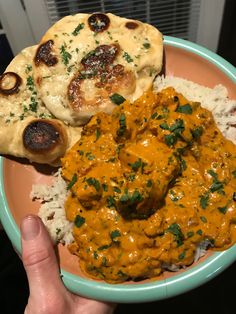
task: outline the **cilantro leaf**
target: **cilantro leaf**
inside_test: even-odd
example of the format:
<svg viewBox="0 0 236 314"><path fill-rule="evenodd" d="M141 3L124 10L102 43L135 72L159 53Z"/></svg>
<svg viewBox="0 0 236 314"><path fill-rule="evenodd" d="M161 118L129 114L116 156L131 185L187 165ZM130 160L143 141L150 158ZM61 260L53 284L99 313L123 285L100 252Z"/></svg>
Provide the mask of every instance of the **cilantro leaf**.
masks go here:
<svg viewBox="0 0 236 314"><path fill-rule="evenodd" d="M76 183L78 178L77 179L77 174L75 174L73 175L71 180L67 186L66 190L67 189L68 190L72 188L75 183Z"/></svg>
<svg viewBox="0 0 236 314"><path fill-rule="evenodd" d="M82 23L78 24L78 25L74 30L72 33L72 35L77 36L79 34L80 30L82 30L83 29L85 24L83 23Z"/></svg>
<svg viewBox="0 0 236 314"><path fill-rule="evenodd" d="M187 114L192 114L193 111L191 106L189 105L191 104L184 104L186 105L178 106L178 109L177 107L176 112Z"/></svg>
<svg viewBox="0 0 236 314"><path fill-rule="evenodd" d="M80 227L85 223L85 218L79 215L78 214L75 218L74 223L76 226L77 227L79 228Z"/></svg>
<svg viewBox="0 0 236 314"><path fill-rule="evenodd" d="M169 232L173 234L175 238L176 243L177 241L177 246L181 246L183 243L184 238L184 234L182 232L180 226L176 223L174 223L170 225L166 230L168 232Z"/></svg>
<svg viewBox="0 0 236 314"><path fill-rule="evenodd" d="M114 94L110 96L111 101L115 104L118 105L122 104L126 99L122 96L120 94L114 93Z"/></svg>
<svg viewBox="0 0 236 314"><path fill-rule="evenodd" d="M114 240L116 238L121 236L121 234L119 230L115 230L111 232L110 235L111 239Z"/></svg>

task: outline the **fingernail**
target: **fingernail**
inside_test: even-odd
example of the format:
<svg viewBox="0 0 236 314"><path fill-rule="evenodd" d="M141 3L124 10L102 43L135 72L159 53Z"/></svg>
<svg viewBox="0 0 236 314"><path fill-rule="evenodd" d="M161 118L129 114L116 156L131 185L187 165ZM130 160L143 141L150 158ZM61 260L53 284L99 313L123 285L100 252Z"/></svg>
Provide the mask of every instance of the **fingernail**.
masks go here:
<svg viewBox="0 0 236 314"><path fill-rule="evenodd" d="M38 235L40 230L40 226L38 218L35 216L27 216L22 222L21 226L21 230L22 238L26 241L32 240Z"/></svg>

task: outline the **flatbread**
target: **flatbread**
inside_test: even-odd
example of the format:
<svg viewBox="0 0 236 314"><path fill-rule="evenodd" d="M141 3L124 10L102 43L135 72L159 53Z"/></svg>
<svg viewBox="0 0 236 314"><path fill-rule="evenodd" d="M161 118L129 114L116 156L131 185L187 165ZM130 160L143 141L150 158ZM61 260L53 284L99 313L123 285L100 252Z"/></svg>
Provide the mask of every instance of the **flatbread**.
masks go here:
<svg viewBox="0 0 236 314"><path fill-rule="evenodd" d="M0 76L0 153L12 155L18 157L25 157L32 161L57 165L60 159L64 154L80 137L81 128L70 127L55 118L44 105L38 94L34 83L32 67L32 62L37 46L25 48L19 55L14 58L2 76ZM35 146L35 140L37 145Z"/></svg>
<svg viewBox="0 0 236 314"><path fill-rule="evenodd" d="M119 17L109 13L105 14L99 13L95 14L79 14L64 17L50 28L42 38L34 58L33 67L35 82L40 96L48 110L57 118L71 125L84 125L91 116L100 111L111 113L115 105L113 95L118 96L119 101L124 98L132 102L142 95L151 85L156 75L161 71L163 54L163 41L162 34L153 26L134 20Z"/></svg>

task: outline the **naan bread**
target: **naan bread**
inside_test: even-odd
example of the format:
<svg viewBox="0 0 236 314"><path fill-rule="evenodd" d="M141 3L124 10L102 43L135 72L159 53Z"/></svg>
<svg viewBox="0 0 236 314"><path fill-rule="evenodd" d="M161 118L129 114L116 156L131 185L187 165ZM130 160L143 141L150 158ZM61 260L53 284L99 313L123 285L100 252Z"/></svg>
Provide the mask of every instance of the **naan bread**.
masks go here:
<svg viewBox="0 0 236 314"><path fill-rule="evenodd" d="M59 160L64 154L80 137L81 129L67 126L62 122L56 119L44 105L37 92L34 82L32 68L32 61L36 51L37 47L33 46L25 49L15 57L7 68L4 74L0 76L0 154L9 154L18 157L25 157L32 161L40 163L46 163L54 165L58 164Z"/></svg>
<svg viewBox="0 0 236 314"><path fill-rule="evenodd" d="M134 20L119 17L109 13L107 14L98 13L94 14L79 14L65 17L52 26L42 38L34 58L33 66L35 82L40 96L48 110L56 117L62 121L71 125L84 125L91 116L99 111L110 113L115 106L114 102L120 102L123 98L133 101L142 95L144 91L151 87L154 78L161 71L163 54L163 41L162 34L153 26Z"/></svg>

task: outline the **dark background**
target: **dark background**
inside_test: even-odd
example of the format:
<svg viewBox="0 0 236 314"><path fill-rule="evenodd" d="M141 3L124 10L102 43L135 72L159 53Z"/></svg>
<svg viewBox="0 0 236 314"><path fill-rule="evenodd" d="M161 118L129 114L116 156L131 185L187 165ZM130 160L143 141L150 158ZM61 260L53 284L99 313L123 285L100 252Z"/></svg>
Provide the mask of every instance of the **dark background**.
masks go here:
<svg viewBox="0 0 236 314"><path fill-rule="evenodd" d="M236 314L236 262L226 270L221 274L206 284L198 288L177 297L157 302L137 304L119 304L114 314L136 314L140 313L155 314ZM28 295L28 290L27 279L21 262L11 245L5 233L1 230L0 235L0 294L0 314L22 314L27 303Z"/></svg>
<svg viewBox="0 0 236 314"><path fill-rule="evenodd" d="M236 263L235 263L217 277L206 284L198 288L174 298L152 303L134 304L119 304L116 310L116 314L148 313L173 314L177 313L186 314L236 314ZM27 303L28 295L28 288L27 279L21 262L11 245L4 231L0 231L0 314L22 314ZM235 66L236 66L236 0L226 0L222 26L218 49L217 53ZM0 39L0 72L1 74L13 57L5 36L1 34ZM1 52L8 51L8 54Z"/></svg>

